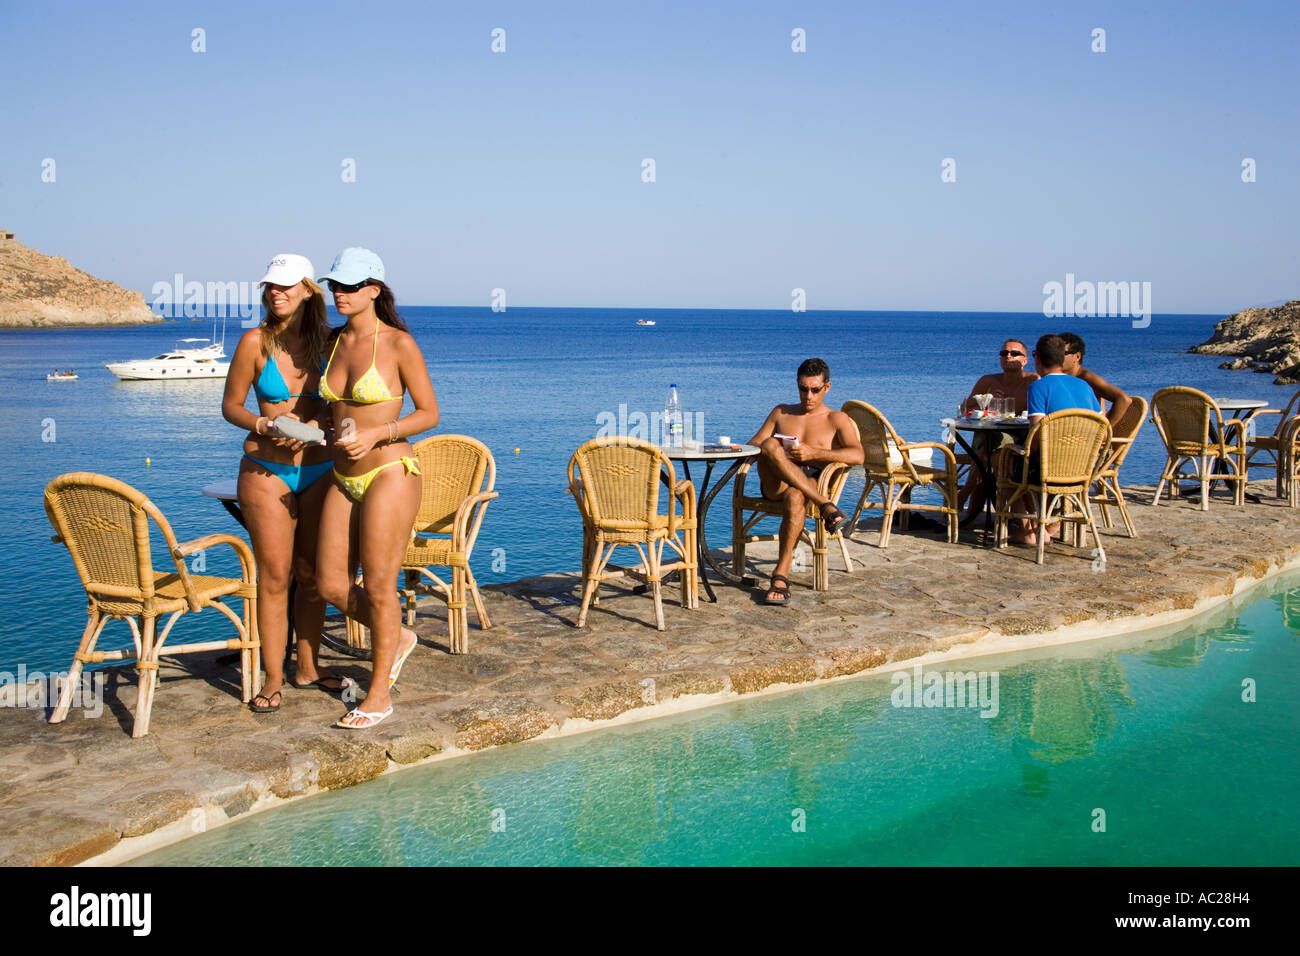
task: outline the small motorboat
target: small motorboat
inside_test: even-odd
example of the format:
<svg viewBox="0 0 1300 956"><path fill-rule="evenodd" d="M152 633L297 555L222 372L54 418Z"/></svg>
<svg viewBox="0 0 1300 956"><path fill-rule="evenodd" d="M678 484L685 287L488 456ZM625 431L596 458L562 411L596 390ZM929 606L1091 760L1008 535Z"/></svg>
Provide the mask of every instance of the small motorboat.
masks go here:
<svg viewBox="0 0 1300 956"><path fill-rule="evenodd" d="M72 370L55 370L54 372L47 374L45 378L47 382L70 381L74 381L78 380L78 376L76 372Z"/></svg>
<svg viewBox="0 0 1300 956"><path fill-rule="evenodd" d="M656 326L656 320L647 320L643 318L638 319L636 324L639 326Z"/></svg>

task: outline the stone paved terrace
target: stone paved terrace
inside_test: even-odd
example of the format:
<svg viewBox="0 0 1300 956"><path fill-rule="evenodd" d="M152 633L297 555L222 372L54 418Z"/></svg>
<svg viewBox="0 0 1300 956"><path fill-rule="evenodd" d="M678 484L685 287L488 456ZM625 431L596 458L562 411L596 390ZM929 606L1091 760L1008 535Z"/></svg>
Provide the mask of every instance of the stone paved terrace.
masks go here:
<svg viewBox="0 0 1300 956"><path fill-rule="evenodd" d="M238 700L238 672L210 655L185 656L164 667L148 738L129 737L136 685L130 667L110 671L103 714L92 720L75 711L58 727L43 722L41 709L0 710L0 863L66 865L102 856L108 862L189 834L198 809L210 825L289 798L352 785L439 754L476 750L583 727L649 706L660 710L877 669L924 655L970 653L1020 640L1044 643L1141 627L1220 599L1300 558L1300 513L1271 497L1271 481L1250 485L1263 501L1237 510L1221 492L1204 514L1189 497L1152 509L1150 488L1129 489L1139 539L1104 532L1109 561L1104 571L1094 571L1090 552L1053 544L1042 568L1028 549L985 550L973 531L951 546L938 533L894 533L887 551L876 549L873 527L864 523L849 546L858 568L846 575L832 546L829 593L810 591L811 571L794 577L791 608L763 607L749 590L718 586L719 604L682 610L676 586L665 587L666 632L654 630L651 597L608 584L585 629L574 629L580 592L578 575L552 575L484 589L494 628L483 633L471 622L469 655L453 657L446 650L445 609L433 598L424 599L416 627L422 640L395 690L395 715L374 729L359 732L331 728L344 709L336 698L318 690L288 690L279 714L255 717ZM364 680L369 662L325 656L336 671ZM754 550L758 570L768 568L774 554L769 544Z"/></svg>

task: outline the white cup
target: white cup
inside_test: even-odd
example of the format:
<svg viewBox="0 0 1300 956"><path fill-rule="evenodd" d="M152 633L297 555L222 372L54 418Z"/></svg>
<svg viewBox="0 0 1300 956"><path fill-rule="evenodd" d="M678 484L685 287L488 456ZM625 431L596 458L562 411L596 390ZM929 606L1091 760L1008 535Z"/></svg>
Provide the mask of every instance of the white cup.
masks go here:
<svg viewBox="0 0 1300 956"><path fill-rule="evenodd" d="M731 440L730 436L722 435L718 437L718 444L723 445L731 445Z"/></svg>

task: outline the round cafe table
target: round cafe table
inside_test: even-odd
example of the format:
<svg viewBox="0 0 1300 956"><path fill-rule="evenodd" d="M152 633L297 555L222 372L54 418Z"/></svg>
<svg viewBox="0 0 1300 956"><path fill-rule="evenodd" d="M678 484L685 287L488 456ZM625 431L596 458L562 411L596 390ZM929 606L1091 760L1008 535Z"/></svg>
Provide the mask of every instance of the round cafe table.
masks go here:
<svg viewBox="0 0 1300 956"><path fill-rule="evenodd" d="M247 527L238 504L237 485L237 479L223 479L204 486L201 490L203 495L220 501L230 515L243 527Z"/></svg>
<svg viewBox="0 0 1300 956"><path fill-rule="evenodd" d="M696 490L697 550L702 563L697 571L710 601L717 601L704 569L704 563L724 581L738 585L754 584L754 579L738 575L717 563L708 549L705 537L706 520L709 507L717 494L731 482L743 463L757 458L761 453L758 446L746 445L733 446L732 451L704 451L704 445L697 448L665 447L662 451L673 461L682 463L685 478L691 481L690 462L705 462L705 471L703 480ZM731 461L730 466L710 489L709 483L715 465L722 461Z"/></svg>
<svg viewBox="0 0 1300 956"><path fill-rule="evenodd" d="M1266 401L1250 399L1212 398L1225 419L1235 418L1246 424L1253 418L1257 411L1269 405ZM1215 475L1229 471L1226 462L1216 459L1213 468ZM1220 436L1213 420L1210 422L1210 437L1212 441L1218 441ZM1248 493L1246 498L1254 503L1259 503L1259 497ZM1212 490L1215 484L1211 482L1210 487Z"/></svg>
<svg viewBox="0 0 1300 956"><path fill-rule="evenodd" d="M996 498L996 477L990 467L984 463L983 459L963 436L962 432L977 433L1008 433L1021 443L1027 437L1030 427L1027 417L1010 419L964 418L955 421L952 427L955 440L972 460L972 467L976 468L981 477L983 502L982 507L970 509L967 515L960 519L960 526L967 526L974 522L982 509L985 516L984 533L986 542L991 530L992 519Z"/></svg>

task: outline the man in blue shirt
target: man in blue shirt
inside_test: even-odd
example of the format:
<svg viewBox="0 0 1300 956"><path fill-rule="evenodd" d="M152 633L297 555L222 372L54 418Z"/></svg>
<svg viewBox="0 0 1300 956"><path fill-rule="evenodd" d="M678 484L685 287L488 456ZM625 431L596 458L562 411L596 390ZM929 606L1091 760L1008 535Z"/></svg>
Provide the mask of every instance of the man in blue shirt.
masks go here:
<svg viewBox="0 0 1300 956"><path fill-rule="evenodd" d="M1041 378L1030 384L1027 397L1027 410L1031 428L1049 414L1068 409L1082 409L1100 412L1101 408L1092 389L1086 382L1063 371L1066 349L1066 342L1058 335L1045 335L1039 338L1033 353L1035 368ZM1036 547L1037 539L1027 519L1016 519L1009 528L1013 542ZM1029 477L1032 484L1039 480L1039 459L1034 453L1029 460ZM1013 461L1012 477L1019 480L1021 463L1025 460L1017 456ZM1056 522L1046 528L1047 540L1059 532L1060 524Z"/></svg>
<svg viewBox="0 0 1300 956"><path fill-rule="evenodd" d="M1084 380L1065 373L1063 369L1066 351L1066 342L1058 335L1043 335L1038 341L1033 354L1036 368L1040 378L1029 385L1027 407L1031 426L1044 416L1061 410L1078 408L1100 412L1101 408L1091 386Z"/></svg>

